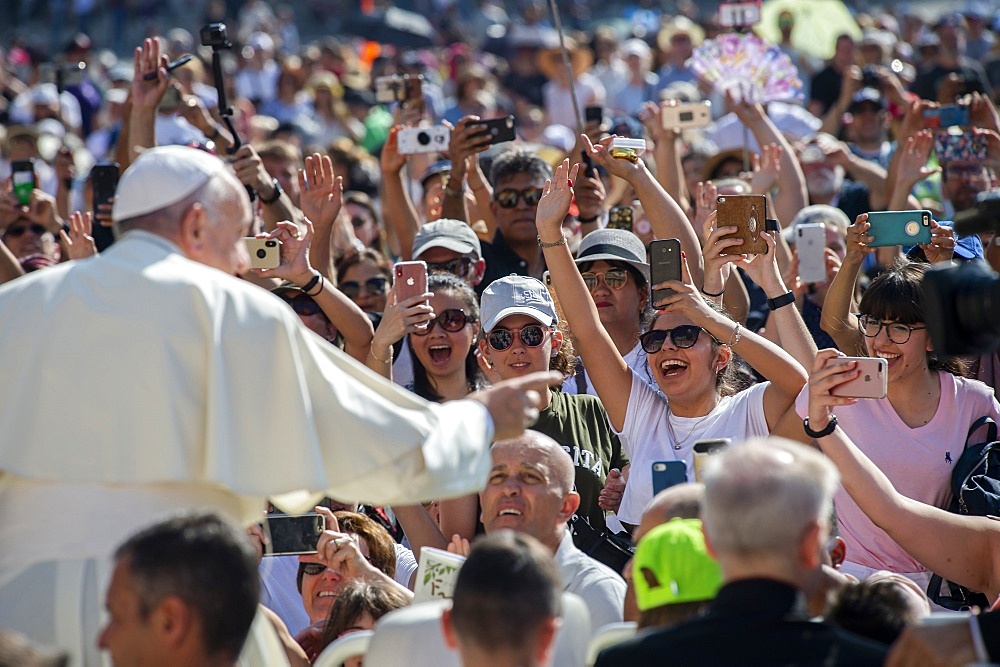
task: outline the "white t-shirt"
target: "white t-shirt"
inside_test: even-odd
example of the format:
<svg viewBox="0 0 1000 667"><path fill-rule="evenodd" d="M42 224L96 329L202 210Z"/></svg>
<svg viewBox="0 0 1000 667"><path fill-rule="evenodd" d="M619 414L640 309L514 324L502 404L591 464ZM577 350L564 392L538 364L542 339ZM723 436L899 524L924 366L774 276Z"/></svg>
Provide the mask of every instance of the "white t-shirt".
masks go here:
<svg viewBox="0 0 1000 667"><path fill-rule="evenodd" d="M621 521L637 525L640 521L645 506L653 497L651 466L655 461L680 460L687 464L688 481L693 481L693 446L696 441L704 439L729 438L738 441L754 437L764 437L769 433L763 407L763 395L769 383L759 383L733 396L722 398L714 410L705 416L688 418L675 416L671 413L664 397L645 382L640 374L633 370L631 391L623 429L619 434L631 464L631 471L618 514ZM680 445L675 447L675 433Z"/></svg>
<svg viewBox="0 0 1000 667"><path fill-rule="evenodd" d="M645 353L642 349L641 344L637 342L633 349L623 356L626 365L634 371L635 375L647 382L656 391L658 389L649 377ZM573 375L564 380L562 387L563 394L578 394L577 378ZM577 360L583 370L586 384L586 394L598 396L588 373L581 360Z"/></svg>

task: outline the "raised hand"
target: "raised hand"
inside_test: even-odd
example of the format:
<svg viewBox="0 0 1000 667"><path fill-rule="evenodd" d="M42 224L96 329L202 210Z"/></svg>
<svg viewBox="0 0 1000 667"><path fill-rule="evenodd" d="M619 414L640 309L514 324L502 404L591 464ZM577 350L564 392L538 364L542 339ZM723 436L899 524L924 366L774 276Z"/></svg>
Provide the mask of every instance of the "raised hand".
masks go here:
<svg viewBox="0 0 1000 667"><path fill-rule="evenodd" d="M703 234L706 240L703 246L704 278L703 293L717 294L724 291L726 283L730 275L734 261L743 257L742 255L727 255L722 253L725 249L742 244L742 239L736 237L724 238L737 232L738 228L734 226L727 226L715 228L717 212L713 209L702 225Z"/></svg>
<svg viewBox="0 0 1000 667"><path fill-rule="evenodd" d="M573 198L573 188L571 182L576 178L579 168L579 163L570 168L568 159L564 159L562 163L557 167L551 179L547 180L543 189L543 194L537 206L536 215L536 225L540 238L548 242L553 242L562 237L562 224L567 214Z"/></svg>
<svg viewBox="0 0 1000 667"><path fill-rule="evenodd" d="M783 150L781 146L775 143L771 143L763 146L761 154L753 154L753 172L751 180L753 192L760 194L769 194L778 181L780 174L780 162Z"/></svg>
<svg viewBox="0 0 1000 667"><path fill-rule="evenodd" d="M612 157L609 152L609 148L617 135L612 135L604 138L596 144L592 143L589 137L582 135L584 150L596 164L602 167L611 174L631 182L634 177L641 172L646 170L645 164L640 160L633 161L626 159L620 159Z"/></svg>
<svg viewBox="0 0 1000 667"><path fill-rule="evenodd" d="M868 213L862 213L857 216L855 223L849 226L846 234L847 251L845 261L850 260L859 263L864 259L864 255L874 253L876 248L866 245L875 240L873 236L867 235L871 225L868 222Z"/></svg>
<svg viewBox="0 0 1000 667"><path fill-rule="evenodd" d="M307 217L304 221L304 231L300 230L299 226L291 222L285 221L278 222L274 231L265 235L258 235L259 238L267 238L276 239L281 243L280 252L280 263L278 267L271 269L251 269L262 278L275 278L290 281L297 285L305 285L313 278L314 273L309 260L309 247L313 234L313 226Z"/></svg>
<svg viewBox="0 0 1000 667"><path fill-rule="evenodd" d="M809 414L810 428L815 431L824 428L827 424L835 407L855 404L858 398L834 396L830 393L834 388L857 377L861 373L854 362L833 365L829 361L845 355L834 349L825 349L818 352L809 380Z"/></svg>
<svg viewBox="0 0 1000 667"><path fill-rule="evenodd" d="M398 132L404 127L401 125L394 125L390 130L386 141L380 153L380 165L381 171L385 174L397 174L402 170L406 163L407 157L398 152Z"/></svg>
<svg viewBox="0 0 1000 667"><path fill-rule="evenodd" d="M953 228L940 225L935 220L931 220L931 232L932 238L931 242L920 246L929 263L936 263L949 261L953 258L956 241Z"/></svg>
<svg viewBox="0 0 1000 667"><path fill-rule="evenodd" d="M93 215L89 212L84 214L79 211L70 214L69 221L70 233L60 229L60 238L70 260L83 259L98 254L94 239L91 235Z"/></svg>
<svg viewBox="0 0 1000 667"><path fill-rule="evenodd" d="M300 206L304 215L316 225L323 227L333 225L343 204L343 178L334 174L332 162L329 156L316 153L305 158L305 168L298 170L298 178L300 189Z"/></svg>
<svg viewBox="0 0 1000 667"><path fill-rule="evenodd" d="M934 134L929 130L922 130L908 138L903 149L898 152L896 175L896 187L901 187L908 191L917 183L941 171L941 167L929 167L927 163L931 152L934 146Z"/></svg>
<svg viewBox="0 0 1000 667"><path fill-rule="evenodd" d="M133 80L131 86L131 101L133 109L154 110L158 106L170 83L166 69L168 62L167 54L162 54L159 39L155 38L146 38L140 47L136 48L134 55L134 67ZM149 74L155 74L154 78L150 80L145 77Z"/></svg>
<svg viewBox="0 0 1000 667"><path fill-rule="evenodd" d="M541 392L548 391L550 386L560 385L564 378L556 371L547 371L529 374L523 377L500 382L488 389L475 392L469 395L469 399L478 401L486 407L492 417L495 433L495 440L503 440L516 437L537 420L541 401Z"/></svg>

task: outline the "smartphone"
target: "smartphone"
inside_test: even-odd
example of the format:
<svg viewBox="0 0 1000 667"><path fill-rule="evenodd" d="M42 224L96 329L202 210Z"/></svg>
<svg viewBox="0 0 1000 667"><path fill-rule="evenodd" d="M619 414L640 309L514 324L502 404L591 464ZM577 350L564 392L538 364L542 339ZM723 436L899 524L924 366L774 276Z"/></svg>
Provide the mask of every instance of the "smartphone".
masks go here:
<svg viewBox="0 0 1000 667"><path fill-rule="evenodd" d="M505 142L514 141L516 137L514 116L510 115L505 117L487 120L476 123L484 128L483 132L489 135L489 144L493 145Z"/></svg>
<svg viewBox="0 0 1000 667"><path fill-rule="evenodd" d="M724 249L721 254L731 255L738 254L767 254L767 242L759 236L766 228L766 199L764 195L719 195L717 199L717 226L734 226L738 228L736 233L722 238L741 238L742 244Z"/></svg>
<svg viewBox="0 0 1000 667"><path fill-rule="evenodd" d="M756 1L736 2L720 2L718 10L718 25L725 28L744 27L752 26L761 21L761 0Z"/></svg>
<svg viewBox="0 0 1000 667"><path fill-rule="evenodd" d="M12 162L12 182L13 190L21 207L30 205L32 193L36 186L36 178L34 168L34 158L24 160L19 160Z"/></svg>
<svg viewBox="0 0 1000 667"><path fill-rule="evenodd" d="M911 210L907 211L884 211L868 213L868 220L870 227L868 234L875 239L867 245L874 246L907 246L927 244L931 242L931 213L927 210Z"/></svg>
<svg viewBox="0 0 1000 667"><path fill-rule="evenodd" d="M951 134L944 131L935 132L935 150L939 163L944 163L954 161L961 161L982 162L986 160L988 152L987 138L983 136L975 136L969 133Z"/></svg>
<svg viewBox="0 0 1000 667"><path fill-rule="evenodd" d="M825 255L826 235L825 225L821 223L805 223L796 226L794 231L795 237L795 246L798 258L798 265L799 277L802 283L821 283L826 281L826 259Z"/></svg>
<svg viewBox="0 0 1000 667"><path fill-rule="evenodd" d="M650 282L651 286L670 280L680 281L682 275L681 266L681 248L678 238L652 240L650 247ZM650 295L650 304L655 308L656 303L676 293L674 289L664 288L651 290Z"/></svg>
<svg viewBox="0 0 1000 667"><path fill-rule="evenodd" d="M604 108L601 106L586 106L584 112L584 120L585 124L596 123L599 125L603 123L604 119Z"/></svg>
<svg viewBox="0 0 1000 667"><path fill-rule="evenodd" d="M421 101L423 96L422 86L423 82L423 75L412 76L405 74L403 75L396 75L380 76L375 79L375 89L376 101L380 103L407 102L412 104Z"/></svg>
<svg viewBox="0 0 1000 667"><path fill-rule="evenodd" d="M280 263L280 242L276 239L244 237L243 241L251 260L251 268L260 269L272 269L278 267Z"/></svg>
<svg viewBox="0 0 1000 667"><path fill-rule="evenodd" d="M665 489L675 485L687 482L687 467L684 461L659 461L651 464L653 489L654 496Z"/></svg>
<svg viewBox="0 0 1000 667"><path fill-rule="evenodd" d="M685 103L674 106L664 107L661 112L662 128L667 129L683 129L704 127L712 123L711 112L711 102L706 101L702 102Z"/></svg>
<svg viewBox="0 0 1000 667"><path fill-rule="evenodd" d="M402 155L426 153L433 153L447 151L450 140L450 130L445 124L428 127L418 127L401 129L397 135L397 150Z"/></svg>
<svg viewBox="0 0 1000 667"><path fill-rule="evenodd" d="M542 279L543 284L545 285L552 299L557 317L560 322L566 321L558 296L558 295L552 282L550 273L547 269L543 274Z"/></svg>
<svg viewBox="0 0 1000 667"><path fill-rule="evenodd" d="M609 218L607 227L613 229L620 229L632 232L634 221L634 210L632 206L613 206L609 212Z"/></svg>
<svg viewBox="0 0 1000 667"><path fill-rule="evenodd" d="M969 107L965 105L952 104L939 107L927 108L923 110L924 128L937 129L958 126L966 127L970 125L970 116Z"/></svg>
<svg viewBox="0 0 1000 667"><path fill-rule="evenodd" d="M694 443L693 448L694 477L695 481L701 481L702 472L708 456L720 453L729 447L732 442L730 438L721 438L717 439L711 439L699 440Z"/></svg>
<svg viewBox="0 0 1000 667"><path fill-rule="evenodd" d="M427 293L427 264L423 261L406 261L396 263L393 268L394 282L393 280L395 301L398 303L410 297Z"/></svg>
<svg viewBox="0 0 1000 667"><path fill-rule="evenodd" d="M885 398L887 391L887 361L882 358L860 357L838 357L828 361L829 365L843 365L853 361L857 363L857 369L861 371L859 377L834 387L831 391L831 395L858 398Z"/></svg>
<svg viewBox="0 0 1000 667"><path fill-rule="evenodd" d="M96 165L92 168L90 178L92 190L93 209L96 213L99 204L110 204L114 196L119 178L120 172L120 167L118 163L112 163L110 164L102 164Z"/></svg>
<svg viewBox="0 0 1000 667"><path fill-rule="evenodd" d="M265 555L271 556L316 553L316 547L319 539L325 528L325 521L324 517L315 513L298 515L274 514L267 515L265 529L269 533L270 545L265 545Z"/></svg>

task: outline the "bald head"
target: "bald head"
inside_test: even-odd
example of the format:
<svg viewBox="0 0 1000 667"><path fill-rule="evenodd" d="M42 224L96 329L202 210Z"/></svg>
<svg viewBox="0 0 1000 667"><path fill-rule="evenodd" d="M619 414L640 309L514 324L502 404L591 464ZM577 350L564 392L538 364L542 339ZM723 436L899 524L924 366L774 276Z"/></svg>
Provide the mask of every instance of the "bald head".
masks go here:
<svg viewBox="0 0 1000 667"><path fill-rule="evenodd" d="M691 519L700 518L702 501L704 497L704 485L699 483L684 483L667 488L656 495L647 505L643 512L641 520L633 535L634 542L638 543L644 535L657 525L663 524L674 518Z"/></svg>
<svg viewBox="0 0 1000 667"><path fill-rule="evenodd" d="M549 467L552 474L552 480L561 492L568 493L573 489L575 476L572 460L568 457L564 449L552 438L539 432L527 429L520 437L496 442L493 446L492 450L511 448L517 448L523 450L532 450L538 452Z"/></svg>

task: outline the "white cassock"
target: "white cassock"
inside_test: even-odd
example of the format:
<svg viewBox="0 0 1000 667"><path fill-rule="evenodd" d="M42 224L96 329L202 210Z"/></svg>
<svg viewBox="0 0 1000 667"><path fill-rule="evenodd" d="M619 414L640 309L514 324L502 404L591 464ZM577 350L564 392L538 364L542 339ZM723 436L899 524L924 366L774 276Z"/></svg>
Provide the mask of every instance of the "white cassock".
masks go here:
<svg viewBox="0 0 1000 667"><path fill-rule="evenodd" d="M321 495L375 504L402 504L475 492L482 488L491 463L488 447L494 428L484 405L470 400L433 405L377 376L305 328L290 308L260 288L185 258L174 244L148 232L132 231L98 258L63 264L18 279L0 288L0 628L15 628L40 641L70 650L79 664L97 664L93 644L114 548L133 532L181 509L212 509L245 526L260 521L265 497L290 511L306 511Z"/></svg>

